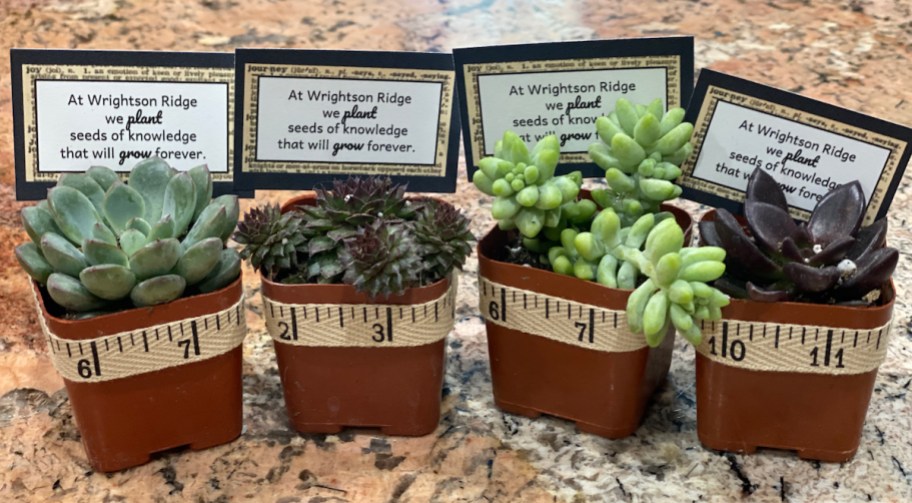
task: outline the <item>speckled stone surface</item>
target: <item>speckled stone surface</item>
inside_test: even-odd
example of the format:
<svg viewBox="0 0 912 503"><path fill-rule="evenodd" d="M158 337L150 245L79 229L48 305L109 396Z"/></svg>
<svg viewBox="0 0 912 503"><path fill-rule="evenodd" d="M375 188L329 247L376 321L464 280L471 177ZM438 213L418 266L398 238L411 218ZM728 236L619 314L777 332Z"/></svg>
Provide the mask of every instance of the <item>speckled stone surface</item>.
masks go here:
<svg viewBox="0 0 912 503"><path fill-rule="evenodd" d="M501 413L493 405L484 330L476 305L476 260L471 258L462 277L456 330L449 339L442 423L433 435L417 439L387 438L360 431L328 436L294 434L285 417L273 351L258 314L258 286L253 274L247 274L249 336L244 345L245 433L234 443L200 452L170 453L144 466L111 475L93 473L84 456L65 391L47 358L23 275L13 259L13 245L26 239L18 224L19 203L14 201L8 47L200 50L228 50L240 46L444 51L459 46L533 41L683 34L696 35L696 64L740 75L905 124L912 124L912 4L904 0L798 1L641 2L545 0L527 3L502 0L417 0L408 2L349 0L276 1L193 0L184 2L100 0L0 0L0 225L0 495L2 501L369 501L870 501L912 501L912 339L908 285L912 279L909 175L903 180L892 207L890 240L902 253L896 278L899 294L890 351L878 377L858 455L843 465L800 461L792 453L765 451L748 457L703 450L696 437L693 350L678 342L670 374L636 434L616 442L576 432L571 424L555 419L530 420ZM445 196L469 213L477 236L488 228L487 200L462 180L456 195ZM290 193L259 193L258 199L283 200Z"/></svg>

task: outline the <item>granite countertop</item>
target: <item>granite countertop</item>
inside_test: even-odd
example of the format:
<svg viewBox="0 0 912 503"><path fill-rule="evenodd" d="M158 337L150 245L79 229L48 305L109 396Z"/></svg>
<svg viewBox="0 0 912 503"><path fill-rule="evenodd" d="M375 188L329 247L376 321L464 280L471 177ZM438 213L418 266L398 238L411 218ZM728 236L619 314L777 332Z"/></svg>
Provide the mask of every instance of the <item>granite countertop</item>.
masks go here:
<svg viewBox="0 0 912 503"><path fill-rule="evenodd" d="M493 405L484 329L477 307L476 259L470 259L461 279L455 332L449 338L442 421L434 434L420 438L387 438L361 431L332 435L298 435L287 426L272 345L265 333L256 278L246 270L250 331L244 346L244 434L236 442L204 451L169 454L141 467L110 475L94 473L86 460L63 385L47 358L25 277L13 257L13 244L25 241L14 196L8 47L192 50L230 50L235 47L362 48L445 51L460 46L534 41L684 34L696 35L696 67L708 67L754 79L900 123L912 124L912 42L912 5L902 0L719 2L615 2L544 0L527 5L503 0L418 0L409 2L340 0L270 1L201 0L189 2L98 0L0 1L0 35L4 48L0 71L0 320L0 499L7 501L314 501L735 501L912 501L912 335L907 284L912 278L909 174L902 181L892 207L889 241L902 252L895 280L899 291L890 350L879 374L857 457L845 464L808 463L787 452L765 451L749 456L711 452L700 447L695 430L694 350L678 341L670 373L635 436L614 441L576 432L571 423L551 418L532 420L500 413ZM467 211L479 236L490 226L486 199L461 179L456 195L444 196ZM290 193L258 193L258 200L284 200Z"/></svg>

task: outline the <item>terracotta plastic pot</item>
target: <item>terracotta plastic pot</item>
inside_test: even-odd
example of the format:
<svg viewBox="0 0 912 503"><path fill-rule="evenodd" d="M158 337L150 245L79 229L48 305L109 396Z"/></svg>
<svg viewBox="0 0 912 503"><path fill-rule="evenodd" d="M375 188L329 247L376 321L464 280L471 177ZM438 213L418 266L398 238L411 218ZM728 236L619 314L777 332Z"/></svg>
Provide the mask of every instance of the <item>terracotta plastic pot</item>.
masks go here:
<svg viewBox="0 0 912 503"><path fill-rule="evenodd" d="M487 319L486 326L495 404L506 412L534 418L544 414L574 421L579 430L610 438L620 438L631 435L638 427L650 398L669 370L675 334L672 327L659 347L620 352L599 351L508 328ZM570 301L624 311L630 291L608 288L597 283L534 268L504 262L508 234L495 227L478 243L479 276L495 283ZM692 219L682 210L668 206L663 209L673 211L678 222L689 232Z"/></svg>
<svg viewBox="0 0 912 503"><path fill-rule="evenodd" d="M195 362L114 380L94 383L64 380L75 418L89 462L96 471L111 472L143 464L155 453L183 447L198 450L230 442L240 435L242 427L242 346L221 355ZM61 339L80 341L131 331L220 312L236 304L244 291L239 277L234 283L218 291L179 299L167 304L146 308L138 308L83 320L62 319L60 310L46 294L35 286L39 304L49 329Z"/></svg>
<svg viewBox="0 0 912 503"><path fill-rule="evenodd" d="M753 454L758 448L794 449L800 458L832 462L843 462L852 458L857 450L877 371L846 375L836 375L796 372L760 371L736 367L712 360L698 352L696 358L697 423L699 439L707 448ZM884 292L881 305L864 308L789 302L765 303L734 299L723 311L723 320L737 320L780 324L837 327L851 331L871 329L884 326L892 317L894 295L892 285ZM703 219L712 219L715 212L709 212Z"/></svg>
<svg viewBox="0 0 912 503"><path fill-rule="evenodd" d="M288 414L293 427L300 432L317 433L336 433L347 427L379 428L386 435L419 436L434 432L439 422L444 369L445 339L429 344L411 347L324 347L300 346L273 341ZM276 301L291 304L370 304L377 303L407 306L431 301L442 296L451 285L446 279L424 287L408 289L402 295L376 300L356 291L351 285L279 284L263 278L262 295ZM306 193L283 204L283 211L301 205L313 204L313 193Z"/></svg>

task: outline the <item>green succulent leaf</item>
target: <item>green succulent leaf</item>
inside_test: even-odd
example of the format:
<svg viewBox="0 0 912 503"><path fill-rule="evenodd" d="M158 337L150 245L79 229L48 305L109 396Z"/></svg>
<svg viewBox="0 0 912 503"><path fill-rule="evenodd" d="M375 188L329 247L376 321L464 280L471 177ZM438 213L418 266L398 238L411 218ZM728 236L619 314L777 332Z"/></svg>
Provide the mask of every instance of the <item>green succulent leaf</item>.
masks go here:
<svg viewBox="0 0 912 503"><path fill-rule="evenodd" d="M91 239L86 239L83 243L82 250L89 265L113 264L117 265L126 266L130 263L126 254L117 246L113 245L101 240Z"/></svg>
<svg viewBox="0 0 912 503"><path fill-rule="evenodd" d="M140 217L136 217L129 220L126 225L126 228L130 229L134 229L140 231L144 235L148 237L151 231L151 227L149 223Z"/></svg>
<svg viewBox="0 0 912 503"><path fill-rule="evenodd" d="M59 272L55 272L48 277L47 284L48 295L58 304L69 311L78 312L94 311L103 308L108 302L94 295L76 278Z"/></svg>
<svg viewBox="0 0 912 503"><path fill-rule="evenodd" d="M23 208L21 212L21 220L23 226L33 243L38 244L45 233L52 232L56 234L63 234L55 222L52 214L48 211L38 206L29 207Z"/></svg>
<svg viewBox="0 0 912 503"><path fill-rule="evenodd" d="M226 211L226 217L223 226L219 235L223 242L227 242L237 227L240 211L239 201L237 195L223 195L214 199L212 204L217 204L223 206Z"/></svg>
<svg viewBox="0 0 912 503"><path fill-rule="evenodd" d="M91 201L80 191L71 187L63 186L56 186L48 192L48 202L56 223L65 237L75 244L81 244L86 237L91 237L94 224L101 220Z"/></svg>
<svg viewBox="0 0 912 503"><path fill-rule="evenodd" d="M231 248L226 248L221 251L219 261L215 268L196 287L203 293L211 292L225 287L237 279L240 273L241 267L241 258L237 251Z"/></svg>
<svg viewBox="0 0 912 503"><path fill-rule="evenodd" d="M174 173L173 169L163 160L156 158L149 158L137 163L130 172L128 185L142 195L144 202L144 213L136 216L143 216L147 222L157 222L162 216L165 192ZM189 211L195 210L195 206Z"/></svg>
<svg viewBox="0 0 912 503"><path fill-rule="evenodd" d="M92 166L86 171L86 175L90 176L99 186L104 193L116 182L120 180L116 172L104 166Z"/></svg>
<svg viewBox="0 0 912 503"><path fill-rule="evenodd" d="M183 293L186 287L186 282L183 277L175 274L167 274L144 280L137 284L130 292L130 297L134 305L139 307L143 307L162 304L170 302L180 297Z"/></svg>
<svg viewBox="0 0 912 503"><path fill-rule="evenodd" d="M188 285L193 285L201 281L212 272L220 260L223 243L219 237L212 237L200 241L189 248L185 251L179 260L176 267L176 272L185 279Z"/></svg>
<svg viewBox="0 0 912 503"><path fill-rule="evenodd" d="M203 210L209 203L212 198L213 189L211 176L206 164L191 168L188 172L193 182L196 193L194 214L191 219L195 221Z"/></svg>
<svg viewBox="0 0 912 503"><path fill-rule="evenodd" d="M45 284L49 276L54 272L54 268L47 262L38 246L32 242L27 242L16 247L15 251L15 255L21 267L36 281L40 284Z"/></svg>
<svg viewBox="0 0 912 503"><path fill-rule="evenodd" d="M129 295L136 282L136 277L129 269L121 265L111 264L100 264L83 269L79 276L81 282L87 290L99 298L112 301L121 299Z"/></svg>
<svg viewBox="0 0 912 503"><path fill-rule="evenodd" d="M135 253L147 243L147 237L140 231L133 229L127 229L120 235L120 247L128 256L132 256Z"/></svg>
<svg viewBox="0 0 912 503"><path fill-rule="evenodd" d="M133 187L116 181L111 187L106 194L103 209L106 220L118 235L123 233L127 228L128 222L134 218L143 216L146 212L144 196Z"/></svg>
<svg viewBox="0 0 912 503"><path fill-rule="evenodd" d="M92 232L92 239L102 241L115 246L118 246L118 240L115 234L108 226L101 222L97 222L93 227Z"/></svg>
<svg viewBox="0 0 912 503"><path fill-rule="evenodd" d="M80 191L90 200L99 214L101 213L103 203L105 196L105 192L102 188L93 178L86 174L80 173L67 173L60 176L56 186L68 186Z"/></svg>
<svg viewBox="0 0 912 503"><path fill-rule="evenodd" d="M167 274L174 268L181 256L182 252L180 242L173 238L152 241L139 249L129 258L129 267L140 281L156 276Z"/></svg>
<svg viewBox="0 0 912 503"><path fill-rule="evenodd" d="M226 207L218 204L211 204L201 213L200 219L195 222L193 226L182 241L182 245L185 250L206 238L217 237L221 238L221 234L227 226L226 221L228 220Z"/></svg>
<svg viewBox="0 0 912 503"><path fill-rule="evenodd" d="M75 277L79 275L80 271L88 265L88 264L82 252L66 239L57 234L51 233L46 233L41 240L40 247L42 254L46 260L57 272L61 272L70 276Z"/></svg>
<svg viewBox="0 0 912 503"><path fill-rule="evenodd" d="M147 234L147 236L150 241L175 237L175 226L173 218L170 216L165 216L154 225L151 228Z"/></svg>
<svg viewBox="0 0 912 503"><path fill-rule="evenodd" d="M193 218L196 206L196 191L191 176L187 173L181 173L172 177L165 189L162 205L162 216L170 216L173 218L175 227L175 236L181 236L186 232ZM159 220L155 218L153 221Z"/></svg>

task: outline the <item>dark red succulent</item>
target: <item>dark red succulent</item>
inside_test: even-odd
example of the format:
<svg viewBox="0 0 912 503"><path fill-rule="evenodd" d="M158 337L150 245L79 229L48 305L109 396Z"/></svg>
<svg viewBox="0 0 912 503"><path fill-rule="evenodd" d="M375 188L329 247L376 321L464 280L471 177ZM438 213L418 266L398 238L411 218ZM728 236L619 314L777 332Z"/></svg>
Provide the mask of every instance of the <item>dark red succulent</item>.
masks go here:
<svg viewBox="0 0 912 503"><path fill-rule="evenodd" d="M870 303L878 299L871 296L889 280L898 262L898 250L886 246L887 219L881 219L866 227L861 227L865 206L864 194L858 181L839 186L820 199L807 222L795 222L789 214L785 196L778 183L761 168L752 173L747 189L743 215L749 234L735 216L723 209L717 210L715 220L701 222L699 226L702 239L708 244L726 249L726 273L715 285L732 296L760 301L792 300L827 303L833 302Z"/></svg>

